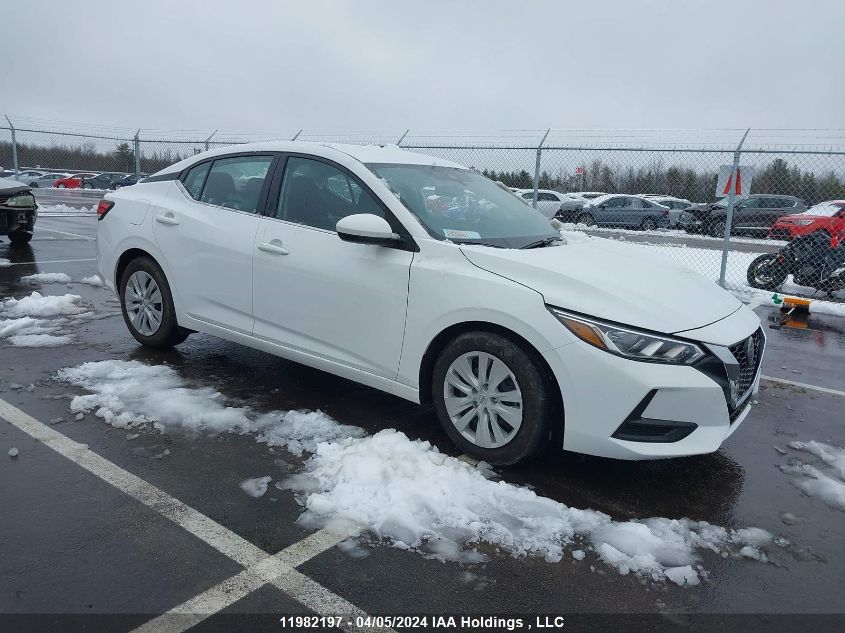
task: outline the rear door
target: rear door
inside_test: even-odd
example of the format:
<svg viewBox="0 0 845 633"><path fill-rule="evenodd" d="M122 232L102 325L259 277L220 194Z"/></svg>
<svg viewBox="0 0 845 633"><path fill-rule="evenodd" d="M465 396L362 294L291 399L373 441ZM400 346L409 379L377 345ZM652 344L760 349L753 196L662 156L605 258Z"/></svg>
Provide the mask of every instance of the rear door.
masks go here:
<svg viewBox="0 0 845 633"><path fill-rule="evenodd" d="M168 264L170 280L190 317L244 334L251 334L253 329L252 290L252 269L253 247L269 185L268 176L277 156L269 154L226 155L195 165L174 186L174 204L166 208L156 206L152 208L156 241Z"/></svg>
<svg viewBox="0 0 845 633"><path fill-rule="evenodd" d="M304 353L387 378L396 378L404 333L410 269L414 254L411 250L341 241L335 230L336 222L344 216L359 213L370 213L385 217L399 234L404 231L389 211L355 175L333 162L313 156L291 155L286 160L283 178L273 188L277 202L271 204L255 238L254 263L254 292L255 336Z"/></svg>
<svg viewBox="0 0 845 633"><path fill-rule="evenodd" d="M632 198L622 196L618 196L610 199L602 205L595 218L598 224L603 225L622 225L626 226L631 225L633 209L631 202Z"/></svg>

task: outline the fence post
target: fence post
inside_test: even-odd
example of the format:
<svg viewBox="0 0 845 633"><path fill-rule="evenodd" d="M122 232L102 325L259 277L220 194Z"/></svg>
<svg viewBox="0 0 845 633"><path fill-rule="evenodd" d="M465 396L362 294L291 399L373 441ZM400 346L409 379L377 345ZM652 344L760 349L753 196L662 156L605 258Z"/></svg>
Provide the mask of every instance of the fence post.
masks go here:
<svg viewBox="0 0 845 633"><path fill-rule="evenodd" d="M735 186L731 186L728 195L728 204L726 214L726 220L723 245L719 280L719 284L723 289L725 286L726 267L730 243L730 239L735 200ZM741 150L750 128L748 128L741 139L734 152L732 169L729 182L735 183L740 160Z"/></svg>
<svg viewBox="0 0 845 633"><path fill-rule="evenodd" d="M539 143L536 152L535 170L533 184L533 208L537 209L538 194L541 159L541 149L550 131L548 128Z"/></svg>
<svg viewBox="0 0 845 633"><path fill-rule="evenodd" d="M216 134L218 130L216 130L210 134L206 139L204 143L205 148L205 152L209 150L209 144L214 135Z"/></svg>
<svg viewBox="0 0 845 633"><path fill-rule="evenodd" d="M409 133L410 129L406 129L404 133L401 135L396 144L397 146L401 146L402 141L404 140L408 133Z"/></svg>
<svg viewBox="0 0 845 633"><path fill-rule="evenodd" d="M18 175L19 171L18 159L16 141L16 133L15 128L8 116L4 115L7 121L10 128L11 134L13 168L16 177Z"/></svg>
<svg viewBox="0 0 845 633"><path fill-rule="evenodd" d="M290 140L292 141L296 141L298 137L299 137L303 130L304 129L300 129Z"/></svg>
<svg viewBox="0 0 845 633"><path fill-rule="evenodd" d="M134 137L134 142L135 174L136 178L140 179L141 170L140 167L140 138L139 140L140 129L138 129Z"/></svg>

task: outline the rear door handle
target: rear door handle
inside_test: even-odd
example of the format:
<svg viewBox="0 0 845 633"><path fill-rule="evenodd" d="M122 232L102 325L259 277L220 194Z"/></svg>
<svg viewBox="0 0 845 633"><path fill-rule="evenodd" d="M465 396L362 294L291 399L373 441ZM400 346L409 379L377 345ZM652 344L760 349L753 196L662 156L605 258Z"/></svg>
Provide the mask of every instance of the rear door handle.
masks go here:
<svg viewBox="0 0 845 633"><path fill-rule="evenodd" d="M274 239L270 242L260 242L257 244L257 248L262 251L275 255L286 255L290 254L290 250L282 246L282 241Z"/></svg>
<svg viewBox="0 0 845 633"><path fill-rule="evenodd" d="M180 225L179 219L178 221L172 212L156 214L155 218L156 222L167 225Z"/></svg>

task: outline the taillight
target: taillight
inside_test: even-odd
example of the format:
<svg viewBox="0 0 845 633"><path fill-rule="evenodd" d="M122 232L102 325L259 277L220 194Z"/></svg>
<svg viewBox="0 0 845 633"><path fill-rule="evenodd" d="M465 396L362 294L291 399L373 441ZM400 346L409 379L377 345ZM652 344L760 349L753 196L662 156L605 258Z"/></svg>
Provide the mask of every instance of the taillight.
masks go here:
<svg viewBox="0 0 845 633"><path fill-rule="evenodd" d="M103 219L106 215L113 207L115 203L113 201L105 200L101 200L98 204L96 211L98 217L98 221Z"/></svg>
<svg viewBox="0 0 845 633"><path fill-rule="evenodd" d="M663 212L663 216L666 217L668 217L670 212L668 211L670 210L666 210Z"/></svg>

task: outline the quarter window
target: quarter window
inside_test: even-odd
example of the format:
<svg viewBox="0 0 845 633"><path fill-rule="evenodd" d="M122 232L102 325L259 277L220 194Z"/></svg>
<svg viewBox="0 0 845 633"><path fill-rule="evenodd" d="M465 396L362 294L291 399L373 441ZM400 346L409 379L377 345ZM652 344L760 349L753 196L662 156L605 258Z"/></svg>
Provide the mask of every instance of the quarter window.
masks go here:
<svg viewBox="0 0 845 633"><path fill-rule="evenodd" d="M200 199L203 202L250 213L257 213L263 185L273 159L273 156L242 156L214 160L205 180Z"/></svg>
<svg viewBox="0 0 845 633"><path fill-rule="evenodd" d="M292 157L288 160L275 218L322 229L334 231L338 221L344 217L354 214L374 214L384 218L383 209L364 188L356 178L337 168L321 161L298 157Z"/></svg>
<svg viewBox="0 0 845 633"><path fill-rule="evenodd" d="M184 179L183 185L190 195L195 199L199 199L206 176L211 165L210 161L191 168Z"/></svg>

